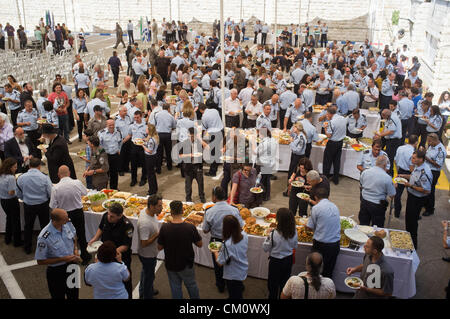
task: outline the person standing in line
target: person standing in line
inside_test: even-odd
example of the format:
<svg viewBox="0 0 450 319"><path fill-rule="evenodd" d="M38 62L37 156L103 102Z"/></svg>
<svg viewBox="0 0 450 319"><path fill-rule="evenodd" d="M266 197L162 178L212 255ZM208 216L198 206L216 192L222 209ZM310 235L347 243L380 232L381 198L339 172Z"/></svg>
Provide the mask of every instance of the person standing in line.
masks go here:
<svg viewBox="0 0 450 319"><path fill-rule="evenodd" d="M171 223L165 223L161 226L158 238L158 250L164 250L165 258L165 265L173 299L183 299L182 282L185 284L191 299L199 299L199 290L195 279L194 260L194 255L193 244L201 249L203 245L202 239L197 229L194 225L184 222L182 218L183 209L183 205L181 201L171 201L170 208L172 219Z"/></svg>
<svg viewBox="0 0 450 319"><path fill-rule="evenodd" d="M327 47L327 42L328 26L326 26L326 22L325 24L324 22L321 28L321 38L320 40L322 49Z"/></svg>
<svg viewBox="0 0 450 319"><path fill-rule="evenodd" d="M116 43L113 49L117 49L118 45L121 43L123 44L123 48L125 48L126 47L123 39L123 31L119 23L116 23L116 30L115 28L116 34Z"/></svg>
<svg viewBox="0 0 450 319"><path fill-rule="evenodd" d="M13 241L15 247L23 246L23 242L21 238L21 234L20 211L19 202L17 198L17 189L15 175L17 168L17 161L13 158L2 159L2 164L0 168L0 192L1 206L6 215L5 240L5 244L8 245Z"/></svg>
<svg viewBox="0 0 450 319"><path fill-rule="evenodd" d="M133 121L131 119L127 114L127 107L122 105L119 109L119 114L115 118L115 126L117 130L121 133L122 139L123 137L120 152L120 161L119 176L124 176L124 172L129 172L130 155L130 151L132 144L131 139L129 135L129 127Z"/></svg>
<svg viewBox="0 0 450 319"><path fill-rule="evenodd" d="M269 299L278 299L284 287L290 276L293 262L293 250L297 249L298 243L297 233L295 225L295 220L294 216L290 210L286 208L279 208L276 215L277 226L263 242L263 248L265 252L270 252L269 262L268 279L267 283L269 292Z"/></svg>
<svg viewBox="0 0 450 319"><path fill-rule="evenodd" d="M11 84L7 83L4 87L5 93L3 99L4 101L6 98L6 105L10 112L11 122L13 126L17 126L17 118L19 113L22 109L20 103L20 92L13 88Z"/></svg>
<svg viewBox="0 0 450 319"><path fill-rule="evenodd" d="M51 213L51 221L41 231L37 240L37 247L35 255L38 265L48 265L46 274L49 291L52 299L78 299L79 295L79 287L69 287L67 284L69 277L73 272L69 267L74 264L82 262L76 244L77 239L76 235L76 231L70 220L66 211L57 207Z"/></svg>
<svg viewBox="0 0 450 319"><path fill-rule="evenodd" d="M52 187L52 183L49 177L44 174L40 171L41 160L37 158L32 158L30 161L30 170L17 178L17 194L19 198L23 200L24 206L24 215L25 219L24 234L24 247L26 254L31 254L32 250L32 235L36 216L38 215L41 229L43 229L49 223L49 202L51 195Z"/></svg>
<svg viewBox="0 0 450 319"><path fill-rule="evenodd" d="M133 32L134 28L133 24L130 19L129 22L127 25L127 29L128 35L129 45L132 45L134 43L134 39Z"/></svg>
<svg viewBox="0 0 450 319"><path fill-rule="evenodd" d="M52 209L60 208L66 211L76 231L79 247L81 251L82 264L87 266L92 256L87 252L87 244L85 232L85 221L81 198L87 194L87 190L83 184L78 180L70 178L70 171L68 167L63 165L58 168L58 175L60 179L59 183L53 186L49 206Z"/></svg>
<svg viewBox="0 0 450 319"><path fill-rule="evenodd" d="M387 78L383 80L382 85L380 99L380 106L379 106L381 110L388 109L389 109L389 102L391 101L394 94L395 88L395 83L394 83L396 75L392 71Z"/></svg>
<svg viewBox="0 0 450 319"><path fill-rule="evenodd" d="M159 137L157 133L154 125L148 123L148 139L144 145L142 145L145 155L145 164L147 168L148 190L148 195L155 195L158 191L158 187L157 180L155 172L155 169L157 165L158 160L157 151L159 143Z"/></svg>
<svg viewBox="0 0 450 319"><path fill-rule="evenodd" d="M228 215L223 218L223 229L222 231L223 243L219 251L214 251L216 262L219 267L223 265L223 275L230 299L243 299L244 286L243 281L247 278L248 266L248 259L247 255L248 247L248 236L242 229L238 218L232 215Z"/></svg>
<svg viewBox="0 0 450 319"><path fill-rule="evenodd" d="M327 189L323 187L320 187L313 190L311 196L317 204L312 207L310 219L309 217L306 227L314 231L312 251L322 253L324 266L322 275L325 277L332 278L333 272L340 249L340 215L338 207L328 199L329 193Z"/></svg>
<svg viewBox="0 0 450 319"><path fill-rule="evenodd" d="M112 118L106 121L106 128L98 132L98 136L100 145L105 151L107 155L109 168L108 174L109 174L110 185L109 185L111 189L118 189L118 175L120 168L121 161L120 160L120 152L122 145L122 136L120 132L115 127L115 122Z"/></svg>
<svg viewBox="0 0 450 319"><path fill-rule="evenodd" d="M93 135L89 137L88 142L89 148L91 149L92 153L91 161L89 166L84 173L83 176L84 177L92 176L92 184L95 189L99 191L103 189L107 188L108 182L108 172L109 170L108 155L103 148L100 147L100 142L98 136Z"/></svg>
<svg viewBox="0 0 450 319"><path fill-rule="evenodd" d="M171 134L172 130L176 128L176 122L174 118L170 113L170 105L164 102L163 106L163 110L159 112L154 116L153 121L149 122L155 126L158 133L160 142L158 148L158 158L157 173L160 173L162 165L163 159L163 150L165 153L167 169L170 171L172 170L172 145Z"/></svg>
<svg viewBox="0 0 450 319"><path fill-rule="evenodd" d="M157 243L157 239L159 235L159 223L155 216L160 214L162 210L162 196L154 194L148 197L147 208L141 211L137 224L138 238L138 252L139 258L142 264L142 269L139 290L139 299L153 299L154 295L158 294L158 290L155 290L153 285L155 277L155 269L157 261L158 250Z"/></svg>
<svg viewBox="0 0 450 319"><path fill-rule="evenodd" d="M38 130L39 129L39 125L37 122L39 115L38 111L35 109L33 109L33 105L31 100L25 100L25 109L21 111L18 115L17 120L17 126L21 127L25 131L27 136L31 141L35 148L39 143L38 139L40 138L40 134ZM39 157L41 152L38 152Z"/></svg>
<svg viewBox="0 0 450 319"><path fill-rule="evenodd" d="M146 125L142 118L142 112L138 110L134 112L134 123L129 126L129 136L133 143L131 146L131 181L130 186L132 187L137 184L137 172L138 166L142 166L142 173L141 180L138 186L142 186L146 184L147 174L147 169L145 163L145 156L144 149L136 144L135 143L136 139L145 139L148 135Z"/></svg>
<svg viewBox="0 0 450 319"><path fill-rule="evenodd" d="M215 205L205 210L204 220L202 225L202 229L205 234L211 233L211 237L210 242L222 242L223 240L222 233L223 235L223 219L228 215L234 215L239 221L241 228L244 224L242 218L237 208L226 203L227 198L225 190L219 186L215 186L212 191L212 200ZM225 281L223 277L223 267L220 267L217 263L214 253L212 253L216 284L219 292L223 293L225 289Z"/></svg>

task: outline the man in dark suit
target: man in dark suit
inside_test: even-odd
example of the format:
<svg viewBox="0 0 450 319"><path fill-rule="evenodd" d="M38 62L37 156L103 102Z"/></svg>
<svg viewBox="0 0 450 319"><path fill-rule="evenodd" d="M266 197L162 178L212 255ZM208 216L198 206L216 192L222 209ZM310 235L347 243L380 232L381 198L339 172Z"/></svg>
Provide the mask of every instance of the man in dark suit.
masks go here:
<svg viewBox="0 0 450 319"><path fill-rule="evenodd" d="M59 183L58 170L61 165L65 165L69 167L70 173L70 178L77 179L74 166L71 156L70 158L68 147L65 138L57 134L57 130L50 124L44 124L42 130L43 128L42 136L45 138L46 142L49 146L44 152L48 162L48 169L50 178L53 184Z"/></svg>
<svg viewBox="0 0 450 319"><path fill-rule="evenodd" d="M25 137L24 130L20 127L14 127L14 137L5 142L4 148L5 156L6 158L11 157L16 158L18 165L17 173L24 173L28 170L29 160L34 157L38 157L38 150L34 146L29 137Z"/></svg>

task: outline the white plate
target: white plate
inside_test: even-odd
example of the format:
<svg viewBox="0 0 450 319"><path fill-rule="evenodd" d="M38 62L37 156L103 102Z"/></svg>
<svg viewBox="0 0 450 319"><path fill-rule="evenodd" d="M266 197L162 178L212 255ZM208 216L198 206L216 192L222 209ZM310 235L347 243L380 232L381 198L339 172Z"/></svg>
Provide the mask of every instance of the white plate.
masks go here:
<svg viewBox="0 0 450 319"><path fill-rule="evenodd" d="M352 279L357 279L361 286L362 284L363 286L363 281L358 277L350 276L352 277L348 277L344 279L344 282L346 286L352 289L357 290L361 288L359 287L353 287L351 286L346 282Z"/></svg>
<svg viewBox="0 0 450 319"><path fill-rule="evenodd" d="M352 229L345 229L344 232L345 234L350 240L355 242L359 244L363 244L366 243L369 238L366 234L359 230L354 228Z"/></svg>
<svg viewBox="0 0 450 319"><path fill-rule="evenodd" d="M310 199L310 195L305 193L297 193L296 196L301 199L306 200L306 199Z"/></svg>
<svg viewBox="0 0 450 319"><path fill-rule="evenodd" d="M222 245L222 243L221 242L213 241L215 242L211 242L208 246L208 249L213 252L216 251L220 251L220 249ZM215 249L210 248L210 245L213 244L213 243L219 246L219 248L217 250Z"/></svg>
<svg viewBox="0 0 450 319"><path fill-rule="evenodd" d="M358 228L359 230L367 235L375 233L374 232L374 228L370 226L360 225L358 225Z"/></svg>
<svg viewBox="0 0 450 319"><path fill-rule="evenodd" d="M348 221L352 224L353 227L357 226L357 225L356 221L349 217L344 216L340 216L341 221L343 219L344 219Z"/></svg>
<svg viewBox="0 0 450 319"><path fill-rule="evenodd" d="M262 207L257 207L250 210L253 217L262 219L266 217L266 216L270 214L270 210L268 208ZM257 210L259 214L257 216L256 212Z"/></svg>
<svg viewBox="0 0 450 319"><path fill-rule="evenodd" d="M394 177L394 182L398 184L404 184L408 182L408 180L404 178L400 177L396 177L395 179Z"/></svg>
<svg viewBox="0 0 450 319"><path fill-rule="evenodd" d="M259 194L264 192L264 191L261 187L260 191L256 191L255 188L257 187L252 187L251 189L250 187L250 192L255 194Z"/></svg>
<svg viewBox="0 0 450 319"><path fill-rule="evenodd" d="M102 241L97 241L93 242L90 246L89 244L86 249L88 253L93 254L93 253L97 253L97 252L99 248L103 243Z"/></svg>
<svg viewBox="0 0 450 319"><path fill-rule="evenodd" d="M320 141L324 140L324 139L328 137L324 134L318 134L319 140Z"/></svg>
<svg viewBox="0 0 450 319"><path fill-rule="evenodd" d="M294 181L290 184L294 187L298 187L299 188L304 186L304 182L302 181Z"/></svg>

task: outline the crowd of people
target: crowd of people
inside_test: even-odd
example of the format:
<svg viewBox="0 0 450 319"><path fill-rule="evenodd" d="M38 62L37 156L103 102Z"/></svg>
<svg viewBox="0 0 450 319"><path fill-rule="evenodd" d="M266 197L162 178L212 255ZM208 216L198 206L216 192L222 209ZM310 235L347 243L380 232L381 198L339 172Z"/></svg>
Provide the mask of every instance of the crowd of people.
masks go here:
<svg viewBox="0 0 450 319"><path fill-rule="evenodd" d="M239 212L231 203L253 208L270 199L271 181L275 179L277 141L271 133L275 127L289 134L291 157L284 195L289 197L288 208L280 208L277 213L278 228L264 242L263 249L270 253L268 289L271 298L335 298L335 288L331 278L340 248L339 208L330 201L330 181L338 186L343 141L346 136L361 138L367 126L366 110L377 107L383 120L382 129L373 134L372 149L362 152L358 165L361 188L360 224L383 227L389 198L394 201L396 218L401 218L401 196L405 187L408 195L405 213L406 230L410 232L416 249L418 245L418 221L424 207L423 217L433 215L435 207L435 188L447 154L442 137L448 117L441 114L450 111L450 93L443 91L437 103L433 103L434 94L424 88L418 74L421 65L405 46L393 52L388 46L379 52L367 41L357 48L348 40L343 46L327 41L327 26L323 24L308 30L309 39L299 46L301 28L287 27L277 39L277 51L264 43L268 30L260 20L255 27L255 39L262 33L255 52L240 44L245 36L245 22L235 24L229 19L225 23L226 37L224 49L220 47L216 22L213 36L201 35L188 43L185 23L163 23L163 39L158 41L156 21L151 24L153 38L147 50L134 43L131 20L127 27L129 42L126 52L128 68L126 76L119 85L119 75L122 65L116 50L108 62L108 71L99 65L84 65L81 55L76 55L72 70L75 95L67 81L57 74L50 94L44 89L35 103L30 84L19 85L11 74L0 95L2 112L0 119L1 193L2 206L7 216L6 241L25 248L26 253L31 253L33 224L38 215L41 228L36 251L37 263L49 265L47 276L52 297L76 297L78 292L65 289L65 267L72 263L89 263L81 200L89 189L118 189L119 177L131 172L130 188L138 184L138 167L142 168L139 186L148 185L148 207L140 216L138 224L139 255L142 265L140 297L150 298L157 293L153 286L157 253L164 249L169 282L173 298L182 298L181 283L185 284L191 298L199 298L193 267L194 254L192 243L201 248L203 244L196 228L182 221L182 203L174 200L170 206L173 221L159 229L155 217L162 210L157 178L162 171L164 161L169 172L177 165L185 182L186 201L192 202L192 181L197 180L199 201L206 202L203 175L215 177L223 154L231 155L223 164L222 184L213 189L212 198L216 205L206 211L202 230L223 243L223 249L212 254L217 288L221 293L227 288L230 298L241 298L248 267L247 255L248 241ZM113 205L103 217L96 234L88 243L102 240L97 262L86 269L85 281L93 287L96 298L131 298L131 244L133 225L123 214L122 207ZM348 275L361 271L364 284L368 276L366 269L371 263L383 264L382 288L360 288L357 297L389 297L393 291L393 271L383 256L383 240L372 236L364 247L366 255L361 265L349 265ZM313 253L306 260L307 273L289 278L297 238L294 215L310 215L307 227L314 231ZM319 116L319 124L328 139L323 156L323 174L319 174L310 159L312 144L319 139L313 119L314 105L326 106ZM84 149L77 154L86 164L84 172L76 172L68 148L70 132L76 127ZM114 74L114 89L120 100L117 116L113 114L107 86L109 71ZM256 129L258 135L243 147L237 147L241 129ZM25 214L25 238L21 239L18 198L23 199ZM407 180L402 184L393 183L394 163L399 176ZM121 26L116 24L117 44L123 43ZM52 237L62 235L66 237L56 248ZM225 64L225 79L220 79L222 52ZM249 190L256 185L263 187L263 196ZM300 199L295 195L300 192L310 194L310 199ZM303 181L305 186L293 187L292 181ZM86 179L86 187L77 179L77 173ZM318 40L320 36L324 48L316 51ZM257 159L253 161L247 149L253 149ZM39 170L47 164L49 177ZM209 172L203 173L204 161L209 164ZM172 132L179 143L172 146ZM210 159L202 158L205 151L209 151ZM23 173L15 182L15 172Z"/></svg>

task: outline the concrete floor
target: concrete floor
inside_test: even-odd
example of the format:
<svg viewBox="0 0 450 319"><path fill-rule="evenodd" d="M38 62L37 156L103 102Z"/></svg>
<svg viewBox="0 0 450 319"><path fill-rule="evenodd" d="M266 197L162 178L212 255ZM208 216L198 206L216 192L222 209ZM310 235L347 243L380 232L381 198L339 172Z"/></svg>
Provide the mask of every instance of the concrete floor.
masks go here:
<svg viewBox="0 0 450 319"><path fill-rule="evenodd" d="M423 217L419 224L419 248L417 252L421 261L416 274L416 280L417 292L415 298L437 299L444 298L445 294L444 290L450 277L450 265L441 260L441 256L450 255L450 251L445 252L442 246L442 231L441 220L450 219L449 208L449 191L436 190L436 211L434 215L429 217ZM339 208L342 216L352 216L357 221L359 208L359 182L346 177L341 177L339 186L331 184L331 194L330 198ZM26 298L49 298L44 267L36 265L29 267L13 270L12 273L20 288ZM178 169L169 171L164 167L161 175L157 175L159 190L164 198L185 201L184 181ZM201 298L227 298L227 294L220 294L214 286L214 271L206 267L196 265L196 276ZM271 200L263 205L272 210L288 206L288 199L282 196L286 183L287 173L278 172L278 180L272 181L272 189ZM8 265L12 265L32 260L34 255L25 255L22 249L4 245L4 234L0 234L0 251ZM246 289L244 293L245 298L263 299L267 297L267 281L254 278L247 278L245 282ZM166 271L163 264L156 273L155 286L160 292L157 298L171 298ZM105 54L109 55L115 42L112 38L93 36L88 39L87 45L89 50L95 50L101 47L109 47ZM119 179L119 190L128 191L141 195L146 195L148 185L130 187L131 178L129 173ZM137 256L133 255L132 265L133 279L133 288L137 285L140 274L141 266ZM211 200L211 191L213 187L220 184L220 180L204 176L207 201ZM389 228L400 229L405 229L403 212L400 219L392 217ZM83 181L84 162L73 156L78 178ZM86 286L82 283L80 298L93 298L92 288ZM0 299L10 298L10 294L0 279ZM70 152L75 153L85 146L76 139L70 147ZM193 184L193 202L199 202L197 187ZM351 298L352 294L338 294L338 298ZM117 111L117 99L113 99L113 113ZM406 194L402 198L406 206ZM115 94L111 87L108 93ZM76 137L76 129L71 134ZM120 82L125 73L121 73ZM138 181L141 173L138 169ZM46 165L42 171L47 172ZM184 290L185 298L188 293ZM119 53L123 50L120 46ZM108 83L112 87L112 81Z"/></svg>

